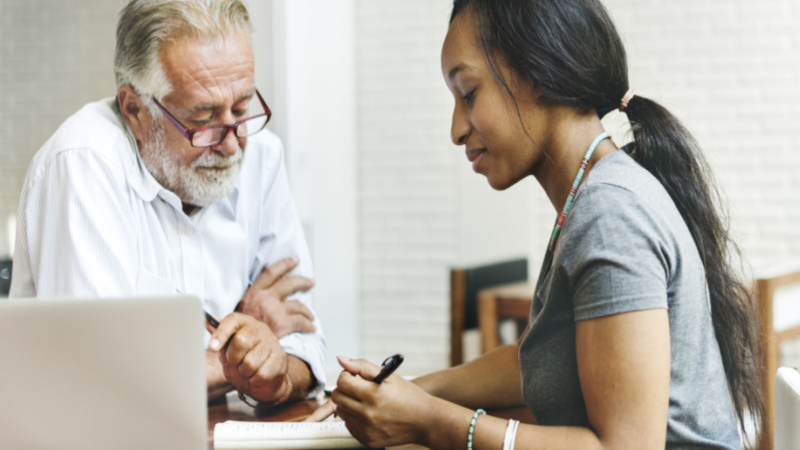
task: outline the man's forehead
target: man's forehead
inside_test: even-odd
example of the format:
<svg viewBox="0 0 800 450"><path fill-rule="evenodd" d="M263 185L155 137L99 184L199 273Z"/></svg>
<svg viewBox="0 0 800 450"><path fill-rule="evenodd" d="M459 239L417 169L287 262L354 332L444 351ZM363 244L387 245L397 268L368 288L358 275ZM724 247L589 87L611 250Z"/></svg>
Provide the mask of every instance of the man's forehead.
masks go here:
<svg viewBox="0 0 800 450"><path fill-rule="evenodd" d="M163 47L159 56L166 76L173 88L173 92L178 93L183 97L190 96L196 98L192 103L205 103L212 106L222 101L234 101L252 95L254 91L254 75L255 67L253 54L249 39L242 33L210 41L188 38L178 38Z"/></svg>

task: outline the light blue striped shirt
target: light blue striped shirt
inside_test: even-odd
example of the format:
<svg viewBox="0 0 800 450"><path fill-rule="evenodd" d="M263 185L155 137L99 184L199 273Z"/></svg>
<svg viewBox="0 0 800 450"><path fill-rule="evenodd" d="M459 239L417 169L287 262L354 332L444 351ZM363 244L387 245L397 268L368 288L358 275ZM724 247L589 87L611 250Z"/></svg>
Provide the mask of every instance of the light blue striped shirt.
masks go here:
<svg viewBox="0 0 800 450"><path fill-rule="evenodd" d="M155 180L138 156L134 141L110 98L87 105L65 121L33 158L23 186L18 215L11 297L104 297L176 295L176 290L202 298L205 309L221 318L233 311L249 285L264 267L290 256L297 256L301 262L291 274L314 278L309 252L291 196L280 139L266 129L248 139L241 171L233 193L190 216L183 213L181 200ZM324 339L319 321L315 318L316 333L293 333L279 340L286 351L308 363L316 379L324 384ZM313 311L309 292L294 296Z"/></svg>

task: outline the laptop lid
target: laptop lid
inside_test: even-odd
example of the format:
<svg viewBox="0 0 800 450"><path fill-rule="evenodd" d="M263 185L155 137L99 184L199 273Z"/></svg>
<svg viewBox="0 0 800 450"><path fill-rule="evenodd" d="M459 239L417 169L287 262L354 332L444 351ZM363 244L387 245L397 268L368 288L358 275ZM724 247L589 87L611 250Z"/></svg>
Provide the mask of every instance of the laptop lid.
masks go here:
<svg viewBox="0 0 800 450"><path fill-rule="evenodd" d="M207 447L207 407L202 307L198 298L173 296L161 298L71 300L21 300L0 301L0 448L19 449L135 449L163 448L196 450Z"/></svg>

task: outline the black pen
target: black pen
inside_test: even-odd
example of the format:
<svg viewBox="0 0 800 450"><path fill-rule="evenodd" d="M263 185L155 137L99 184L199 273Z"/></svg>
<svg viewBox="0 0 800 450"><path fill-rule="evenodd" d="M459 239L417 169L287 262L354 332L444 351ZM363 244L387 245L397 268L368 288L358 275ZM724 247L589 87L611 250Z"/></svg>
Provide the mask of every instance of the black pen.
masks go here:
<svg viewBox="0 0 800 450"><path fill-rule="evenodd" d="M216 329L219 325L219 321L208 312L204 310L205 316L207 321Z"/></svg>
<svg viewBox="0 0 800 450"><path fill-rule="evenodd" d="M380 372L372 381L375 383L380 384L386 378L392 374L400 365L404 359L403 355L399 354L395 354L384 361Z"/></svg>

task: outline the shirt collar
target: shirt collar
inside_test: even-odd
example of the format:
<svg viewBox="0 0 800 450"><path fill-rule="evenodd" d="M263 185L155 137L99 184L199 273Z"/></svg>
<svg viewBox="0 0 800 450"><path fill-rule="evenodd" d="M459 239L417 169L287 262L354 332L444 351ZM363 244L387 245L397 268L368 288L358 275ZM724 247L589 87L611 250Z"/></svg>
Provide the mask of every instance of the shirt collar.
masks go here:
<svg viewBox="0 0 800 450"><path fill-rule="evenodd" d="M127 178L129 183L134 191L140 198L146 202L152 202L158 194L163 188L147 169L139 153L136 140L126 122L122 121L125 133L129 141L131 151L135 156L136 163L131 165Z"/></svg>

